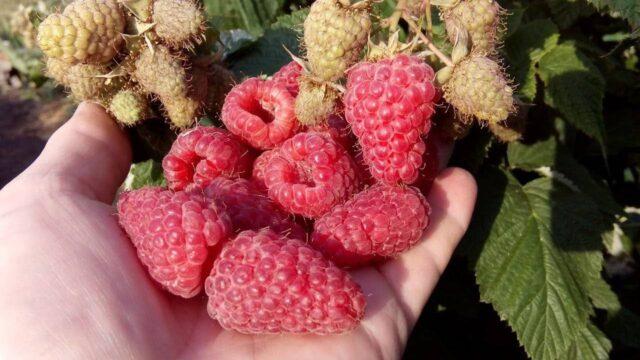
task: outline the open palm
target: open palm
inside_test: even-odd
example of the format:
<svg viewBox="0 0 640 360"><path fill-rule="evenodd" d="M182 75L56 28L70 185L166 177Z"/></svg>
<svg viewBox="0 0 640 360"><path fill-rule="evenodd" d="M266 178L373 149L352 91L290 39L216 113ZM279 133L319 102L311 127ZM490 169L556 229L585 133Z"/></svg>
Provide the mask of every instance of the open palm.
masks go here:
<svg viewBox="0 0 640 360"><path fill-rule="evenodd" d="M439 175L428 198L433 209L431 225L422 243L396 259L380 265L351 272L367 298L366 316L360 327L348 334L327 336L303 335L250 336L224 330L206 314L206 296L185 300L162 291L149 277L136 257L134 248L119 227L112 204L116 190L126 174L130 163L130 149L127 138L98 106L82 104L71 120L53 135L41 155L28 169L0 192L0 349L0 358L165 359L185 358L234 359L395 359L401 356L411 329L469 222L476 196L475 182L469 174L459 169L446 169Z"/></svg>

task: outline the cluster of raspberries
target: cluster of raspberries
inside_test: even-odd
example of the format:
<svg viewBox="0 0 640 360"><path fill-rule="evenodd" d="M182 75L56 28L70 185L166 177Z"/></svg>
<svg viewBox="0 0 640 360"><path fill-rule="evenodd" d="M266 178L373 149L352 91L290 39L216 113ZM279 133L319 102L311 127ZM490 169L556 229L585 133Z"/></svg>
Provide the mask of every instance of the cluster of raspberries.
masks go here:
<svg viewBox="0 0 640 360"><path fill-rule="evenodd" d="M432 69L422 61L404 54L391 59L359 64L350 70L341 113L333 114L323 126L304 127L297 121L294 106L298 91L297 80L303 68L294 63L289 64L269 79L251 78L235 86L227 96L222 111L222 119L227 129L197 126L180 134L162 163L168 187L149 187L122 193L117 204L120 223L136 248L140 260L147 268L152 278L173 294L187 298L206 292L209 314L225 328L245 333L341 333L355 328L363 317L366 303L365 295L346 270L394 257L419 242L429 224L430 208L425 196L438 168L436 149L428 140L435 94Z"/></svg>

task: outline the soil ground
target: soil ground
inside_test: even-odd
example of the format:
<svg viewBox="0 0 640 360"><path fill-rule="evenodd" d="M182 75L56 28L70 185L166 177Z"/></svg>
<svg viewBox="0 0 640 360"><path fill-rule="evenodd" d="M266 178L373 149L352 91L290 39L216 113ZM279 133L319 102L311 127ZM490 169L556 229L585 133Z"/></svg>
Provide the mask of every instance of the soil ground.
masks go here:
<svg viewBox="0 0 640 360"><path fill-rule="evenodd" d="M46 102L30 99L23 99L17 90L0 95L0 188L25 169L39 154L43 148L49 136L68 118L74 107L67 99L61 98Z"/></svg>

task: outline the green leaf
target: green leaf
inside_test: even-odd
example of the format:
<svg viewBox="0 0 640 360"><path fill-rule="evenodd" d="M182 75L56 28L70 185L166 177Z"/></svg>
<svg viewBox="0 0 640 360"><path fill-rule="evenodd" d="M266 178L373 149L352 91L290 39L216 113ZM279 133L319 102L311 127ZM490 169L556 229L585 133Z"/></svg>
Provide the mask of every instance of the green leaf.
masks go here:
<svg viewBox="0 0 640 360"><path fill-rule="evenodd" d="M603 104L605 81L597 68L592 64L590 60L572 45L568 44L562 44L553 48L540 59L538 72L545 85L545 102L552 107L556 108L564 117L568 121L583 132L604 144Z"/></svg>
<svg viewBox="0 0 640 360"><path fill-rule="evenodd" d="M297 29L301 29L303 23L307 16L309 12L308 7L303 9L297 10L289 14L283 15L278 17L275 22L271 27L273 29L282 28Z"/></svg>
<svg viewBox="0 0 640 360"><path fill-rule="evenodd" d="M248 47L256 41L255 37L246 31L241 29L235 29L231 30L220 32L220 42L222 45L222 55L226 58L232 54L241 50Z"/></svg>
<svg viewBox="0 0 640 360"><path fill-rule="evenodd" d="M125 187L128 190L133 190L148 186L165 186L166 182L163 173L162 167L160 163L151 159L146 161L138 163L132 165L128 176L125 182Z"/></svg>
<svg viewBox="0 0 640 360"><path fill-rule="evenodd" d="M256 76L264 74L274 74L278 69L292 60L285 48L292 52L295 56L299 54L298 41L298 33L293 30L284 28L266 30L263 36L258 39L255 43L232 56L231 69L241 76Z"/></svg>
<svg viewBox="0 0 640 360"><path fill-rule="evenodd" d="M617 295L613 292L610 285L601 277L593 283L590 289L589 294L593 304L596 308L606 310L612 311L616 311L620 309L621 305Z"/></svg>
<svg viewBox="0 0 640 360"><path fill-rule="evenodd" d="M603 332L594 325L589 323L580 330L574 343L569 348L566 354L560 357L560 359L574 360L601 360L608 359L608 354L612 348L612 344Z"/></svg>
<svg viewBox="0 0 640 360"><path fill-rule="evenodd" d="M282 13L282 9L284 5L284 0L272 0L268 1L258 0L236 0L232 1L226 0L204 0L205 8L216 28L222 31L239 28L243 29L254 35L259 35L274 21L276 17Z"/></svg>
<svg viewBox="0 0 640 360"><path fill-rule="evenodd" d="M523 186L510 173L497 169L489 169L479 177L480 190L474 223L469 231L472 235L470 241L482 244L476 266L476 280L480 287L481 299L492 304L502 319L506 320L515 331L520 342L532 359L556 359L565 354L584 327L593 311L589 296L589 288L599 278L602 265L601 243L599 236L601 226L600 215L589 199L548 178L537 179Z"/></svg>
<svg viewBox="0 0 640 360"><path fill-rule="evenodd" d="M508 149L507 153L509 164L512 168L516 168L528 171L541 171L545 166L558 173L557 175L566 177L570 182L569 186L575 186L580 191L589 197L598 204L599 209L610 214L617 214L622 210L620 206L613 197L608 187L603 183L596 181L589 171L573 157L568 149L561 144L559 144L555 138L551 137L549 139L528 145L517 142L510 143Z"/></svg>
<svg viewBox="0 0 640 360"><path fill-rule="evenodd" d="M536 20L520 26L512 35L507 38L505 45L505 50L510 63L512 67L512 72L518 85L518 92L526 99L530 101L535 97L536 90L535 67L540 58L552 49L558 44L559 34L557 26L549 20Z"/></svg>
<svg viewBox="0 0 640 360"><path fill-rule="evenodd" d="M621 17L627 20L631 24L635 26L640 25L640 2L636 0L587 0L593 5L600 10L606 9L610 12L612 16L617 17Z"/></svg>

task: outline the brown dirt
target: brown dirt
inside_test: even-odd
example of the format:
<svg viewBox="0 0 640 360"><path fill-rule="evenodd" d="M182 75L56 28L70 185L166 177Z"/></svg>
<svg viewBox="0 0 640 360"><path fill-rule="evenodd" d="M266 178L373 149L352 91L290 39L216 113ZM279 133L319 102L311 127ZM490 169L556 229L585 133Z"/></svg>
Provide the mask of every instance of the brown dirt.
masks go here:
<svg viewBox="0 0 640 360"><path fill-rule="evenodd" d="M63 98L45 102L21 99L17 91L0 95L0 188L25 169L40 153L50 135L68 119L74 107L69 100Z"/></svg>

